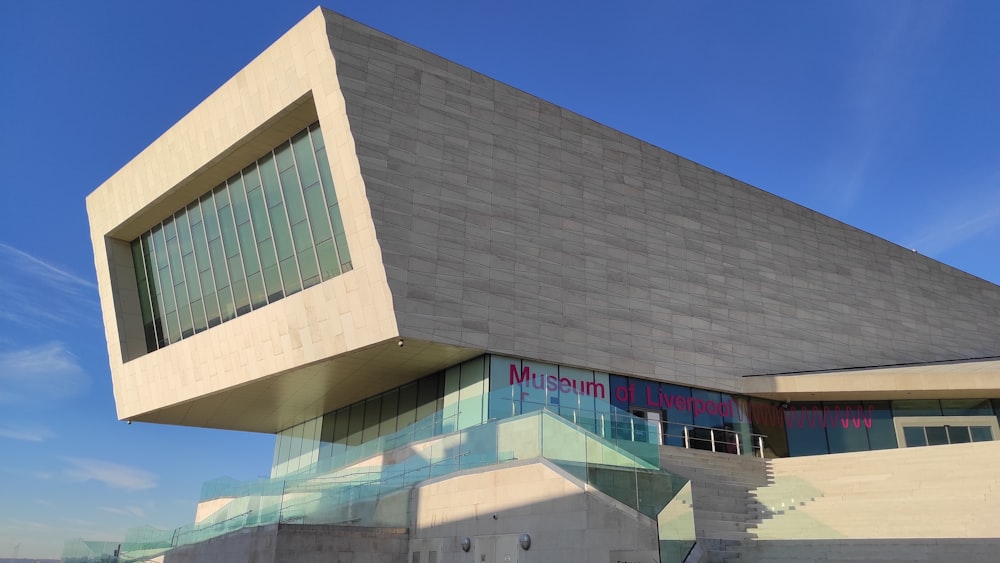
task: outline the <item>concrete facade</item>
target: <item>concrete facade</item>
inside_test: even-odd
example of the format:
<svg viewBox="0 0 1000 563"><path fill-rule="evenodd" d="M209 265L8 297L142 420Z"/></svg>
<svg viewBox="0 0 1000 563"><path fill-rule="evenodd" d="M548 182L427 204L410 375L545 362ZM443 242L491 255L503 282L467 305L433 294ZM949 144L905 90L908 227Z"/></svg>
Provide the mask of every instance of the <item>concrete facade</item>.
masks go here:
<svg viewBox="0 0 1000 563"><path fill-rule="evenodd" d="M958 399L1000 399L1000 288L600 124L331 12L318 8L90 195L87 203L118 416L126 420L278 433L309 422L316 451L335 440L321 418L337 409L383 398L379 395L482 356L480 379L470 384L485 425L496 418L491 392L490 357L509 359L511 388L518 373L514 362L589 373L592 391L616 378L685 386L719 396L699 404L719 406L728 393L765 401L781 416L781 402ZM868 520L834 521L834 513L869 493L828 481L808 485L842 500L814 519L824 526L777 527L781 488L833 467L858 482L882 480L831 462L763 461L713 452L708 453L661 447L659 467L691 480L656 519L626 506L543 458L500 445L493 466L432 478L377 500L385 522L409 521L409 529L338 527L280 521L173 550L165 561L406 561L410 563L482 561L658 561L672 533L698 541L688 560L800 560L821 547L834 559L873 556L891 544L902 561L922 549L982 561L991 548L995 479L965 472L967 489L938 488L952 470L938 456L992 466L996 443L851 454L856 465L901 463L926 472L890 472L878 506L892 513L906 490L921 488L921 506L931 511L959 497L977 501L970 520L942 511L951 527L929 518L865 532L886 522L884 511ZM131 242L313 122L321 126L352 263L342 274L148 353ZM431 442L413 442L390 455L369 455L355 466L373 474L409 459L431 460ZM748 421L738 430L732 421L695 430L747 433L742 452L754 452ZM201 504L196 520L210 522L232 498ZM535 535L531 550L517 547L522 532ZM975 530L969 543L957 542L958 529ZM942 540L903 544L903 539L933 535ZM469 537L470 553L458 548Z"/></svg>
<svg viewBox="0 0 1000 563"><path fill-rule="evenodd" d="M745 376L995 357L1000 328L1000 288L747 185L333 14L318 9L93 193L88 204L119 415L128 419L274 432L485 350L723 390L740 391ZM323 125L355 270L278 303L151 354L144 354L128 241L292 132L316 119ZM411 341L405 349L391 350L400 337Z"/></svg>

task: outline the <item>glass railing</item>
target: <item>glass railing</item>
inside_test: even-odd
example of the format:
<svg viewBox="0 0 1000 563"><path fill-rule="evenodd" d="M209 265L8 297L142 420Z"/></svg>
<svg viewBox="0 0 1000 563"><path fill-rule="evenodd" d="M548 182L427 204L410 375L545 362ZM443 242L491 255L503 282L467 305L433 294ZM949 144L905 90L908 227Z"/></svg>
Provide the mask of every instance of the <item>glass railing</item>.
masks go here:
<svg viewBox="0 0 1000 563"><path fill-rule="evenodd" d="M510 399L510 390L490 396L490 412L506 414L475 426L453 430L462 411L462 402L445 417L439 412L399 431L364 444L343 447L318 462L284 478L244 482L227 479L210 480L203 488L199 513L210 513L198 522L172 530L132 529L123 543L121 561L140 561L175 547L197 543L243 528L281 523L293 523L391 527L408 527L410 520L410 492L413 486L428 479L516 460L545 458L572 476L653 519L687 481L659 468L660 425L605 404L594 410L555 408ZM469 399L482 406L483 397Z"/></svg>

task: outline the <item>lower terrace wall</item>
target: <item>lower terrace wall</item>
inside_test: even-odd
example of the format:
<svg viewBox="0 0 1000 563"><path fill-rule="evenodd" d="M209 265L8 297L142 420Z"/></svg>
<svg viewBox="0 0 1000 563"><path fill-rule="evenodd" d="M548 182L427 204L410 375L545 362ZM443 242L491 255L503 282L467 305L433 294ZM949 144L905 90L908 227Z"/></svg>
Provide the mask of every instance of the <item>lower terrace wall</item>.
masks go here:
<svg viewBox="0 0 1000 563"><path fill-rule="evenodd" d="M405 563L409 536L406 529L394 528L365 528L327 525L276 524L241 530L193 545L180 547L167 553L163 563Z"/></svg>
<svg viewBox="0 0 1000 563"><path fill-rule="evenodd" d="M739 561L859 561L944 561L983 562L1000 560L1000 442L984 442L769 460L774 483L755 492L756 501L764 507L758 524L750 529L758 537L754 546L742 552Z"/></svg>
<svg viewBox="0 0 1000 563"><path fill-rule="evenodd" d="M501 467L486 468L425 483L416 488L411 498L411 512L415 517L408 561L414 561L412 552L419 552L421 563L431 561L431 550L438 563L497 563L501 562L604 563L611 561L659 562L657 525L655 521L571 477L548 461L538 459ZM518 537L525 532L531 536L531 546L526 552L518 547ZM470 553L462 552L459 542L465 537L471 538Z"/></svg>

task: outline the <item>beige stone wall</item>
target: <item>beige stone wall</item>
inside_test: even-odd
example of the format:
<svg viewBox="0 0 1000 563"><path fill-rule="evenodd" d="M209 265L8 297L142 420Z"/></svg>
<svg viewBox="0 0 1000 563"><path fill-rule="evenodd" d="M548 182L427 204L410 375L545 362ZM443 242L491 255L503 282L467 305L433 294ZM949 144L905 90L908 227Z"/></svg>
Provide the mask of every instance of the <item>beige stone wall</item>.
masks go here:
<svg viewBox="0 0 1000 563"><path fill-rule="evenodd" d="M557 563L608 563L613 552L627 553L642 561L658 561L658 533L655 521L570 478L546 461L540 460L522 464L445 478L418 486L411 498L412 525L410 551L422 551L424 562L430 550L438 551L440 563L465 562L473 559L459 548L460 538L469 537L473 542L472 553L486 556L487 563L504 560L495 558L507 549L513 561ZM532 538L530 550L510 549L511 540L527 532Z"/></svg>
<svg viewBox="0 0 1000 563"><path fill-rule="evenodd" d="M165 422L233 427L252 410L267 423L255 429L274 431L324 411L330 373L316 373L299 386L306 392L297 400L275 400L298 393L266 378L396 337L398 332L363 182L327 36L323 11L314 11L91 194L87 200L97 273L119 418L156 419L155 411L254 382L263 383L255 394L259 401L218 401L186 418L183 412L172 413ZM322 127L355 270L148 355L145 348L132 262L127 242L208 190L317 118Z"/></svg>
<svg viewBox="0 0 1000 563"><path fill-rule="evenodd" d="M756 527L757 537L763 540L933 538L1000 538L1000 484L1000 442L975 443L777 459L771 460L774 484L757 490L757 499L771 514Z"/></svg>

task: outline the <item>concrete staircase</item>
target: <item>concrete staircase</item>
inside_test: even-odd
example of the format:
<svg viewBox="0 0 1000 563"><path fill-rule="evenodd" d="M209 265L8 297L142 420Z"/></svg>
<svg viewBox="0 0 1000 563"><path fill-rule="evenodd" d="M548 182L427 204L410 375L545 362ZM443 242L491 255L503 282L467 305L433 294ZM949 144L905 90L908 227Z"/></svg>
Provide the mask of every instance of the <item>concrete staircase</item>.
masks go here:
<svg viewBox="0 0 1000 563"><path fill-rule="evenodd" d="M661 448L661 467L691 480L689 498L687 490L676 500L689 502L698 546L687 561L789 562L816 561L1000 561L1000 442L990 442L767 460L666 447ZM679 531L683 506L670 506L670 525Z"/></svg>
<svg viewBox="0 0 1000 563"><path fill-rule="evenodd" d="M743 550L753 545L756 536L747 528L757 521L761 510L754 497L752 491L767 484L769 480L765 459L716 453L665 446L661 448L660 463L662 468L689 479L692 509L700 561L721 561L738 559Z"/></svg>
<svg viewBox="0 0 1000 563"><path fill-rule="evenodd" d="M746 528L758 541L744 543L738 548L740 561L939 561L1000 561L1000 442L990 442L768 460L774 482L752 491L758 507L758 521Z"/></svg>

